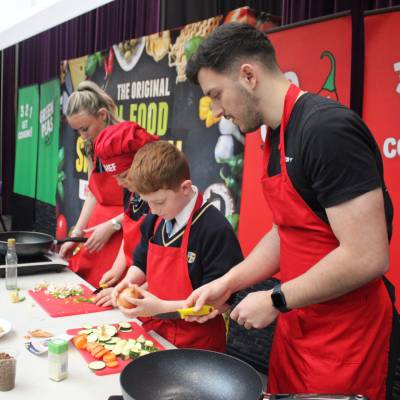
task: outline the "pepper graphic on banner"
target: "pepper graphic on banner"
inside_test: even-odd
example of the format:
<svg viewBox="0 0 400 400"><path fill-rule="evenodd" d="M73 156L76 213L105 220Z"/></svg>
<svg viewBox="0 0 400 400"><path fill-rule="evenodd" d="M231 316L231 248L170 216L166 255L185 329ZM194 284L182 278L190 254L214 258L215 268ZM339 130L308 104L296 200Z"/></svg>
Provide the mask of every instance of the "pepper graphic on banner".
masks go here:
<svg viewBox="0 0 400 400"><path fill-rule="evenodd" d="M39 137L38 152L39 150L37 173L37 199L44 202L56 206L56 195L58 168L59 127L60 123L60 84L58 78L41 85L40 90Z"/></svg>
<svg viewBox="0 0 400 400"><path fill-rule="evenodd" d="M18 94L18 106L16 138L16 153L14 179L14 193L34 198L36 189L37 153L38 119L39 97L39 90L37 85L33 85L25 88L20 88Z"/></svg>

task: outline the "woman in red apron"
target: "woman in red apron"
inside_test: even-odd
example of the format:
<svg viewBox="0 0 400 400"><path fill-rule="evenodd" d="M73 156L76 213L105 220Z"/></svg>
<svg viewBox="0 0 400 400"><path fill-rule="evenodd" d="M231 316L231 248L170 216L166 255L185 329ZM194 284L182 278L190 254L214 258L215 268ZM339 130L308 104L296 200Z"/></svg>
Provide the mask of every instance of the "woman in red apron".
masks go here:
<svg viewBox="0 0 400 400"><path fill-rule="evenodd" d="M119 250L122 239L122 232L120 232L120 222L122 218L123 207L122 190L112 177L103 171L99 162L94 158L93 149L93 142L103 129L110 125L114 125L120 122L115 113L116 106L112 99L100 88L94 82L84 81L79 84L77 91L69 97L66 114L69 125L83 138L85 154L88 160L89 170L89 186L84 204L78 220L75 225L71 236L85 236L89 238L84 245L77 247L71 243L64 244L60 250L60 256L69 257L69 268L93 285L97 287L104 272L110 268ZM71 256L73 249L75 254Z"/></svg>
<svg viewBox="0 0 400 400"><path fill-rule="evenodd" d="M109 288L103 290L97 295L96 304L106 306L111 305L111 297L112 287L124 277L126 270L132 263L132 254L136 246L140 240L140 226L144 216L148 213L149 207L136 193L129 192L126 185L126 176L131 165L137 150L145 144L159 139L158 137L148 133L136 123L132 122L123 122L119 124L111 126L105 129L99 134L95 140L94 150L96 157L98 157L108 177L121 187L124 188L124 213L122 221L122 227L123 239L118 254L109 264L111 268L104 273L100 279L100 285Z"/></svg>

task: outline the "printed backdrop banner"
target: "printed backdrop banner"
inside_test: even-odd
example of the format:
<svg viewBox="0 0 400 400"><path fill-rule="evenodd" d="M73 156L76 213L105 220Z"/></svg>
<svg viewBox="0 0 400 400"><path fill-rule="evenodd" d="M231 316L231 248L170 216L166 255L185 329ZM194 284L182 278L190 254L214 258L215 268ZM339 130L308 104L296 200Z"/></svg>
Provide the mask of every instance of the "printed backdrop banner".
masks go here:
<svg viewBox="0 0 400 400"><path fill-rule="evenodd" d="M225 18L220 16L188 25L177 31L166 31L152 35L119 43L104 51L63 62L61 78L63 106L64 114L68 97L81 81L89 79L95 82L105 89L117 103L119 116L125 120L137 122L151 133L171 142L184 152L189 160L193 182L202 190L205 196L222 211L236 229L238 220L241 190L241 180L243 160L243 137L236 126L228 120L213 117L211 109L211 99L203 95L200 88L187 82L185 71L187 57L191 56L198 46L217 26L225 21L240 21L261 24L261 19L247 9L241 9L230 12ZM65 196L61 196L58 189L58 202L57 237L63 237L77 220L87 188L87 163L83 155L83 141L71 129L63 117L61 139L61 150L65 155L62 170L66 178L61 185Z"/></svg>
<svg viewBox="0 0 400 400"><path fill-rule="evenodd" d="M20 88L18 92L18 109L17 118L16 141L16 153L14 179L14 192L18 194L33 198L35 197L36 183L37 159L37 150L39 97L39 93L38 84L24 88Z"/></svg>
<svg viewBox="0 0 400 400"><path fill-rule="evenodd" d="M292 82L304 90L320 94L348 105L350 94L351 28L351 17L341 17L321 22L309 24L275 32L268 35L276 50L277 59L281 69ZM240 215L238 234L244 253L248 254L272 225L272 216L263 196L260 182L263 168L262 163L263 145L266 129L262 128L253 133L246 135Z"/></svg>
<svg viewBox="0 0 400 400"><path fill-rule="evenodd" d="M399 118L400 102L400 42L392 39L400 36L400 11L367 16L365 20L366 50L365 48L366 61L364 93L363 118L373 133L380 147L384 163L385 181L393 202L394 208L393 234L391 244L389 279L395 284L397 291L397 308L400 309L400 232L399 228L400 224L399 210L400 200L400 183L399 179L400 163L400 122Z"/></svg>
<svg viewBox="0 0 400 400"><path fill-rule="evenodd" d="M61 183L63 178L61 170L58 175L58 167L62 160L59 161L59 137L60 115L60 83L58 78L40 85L40 101L39 124L39 134L37 178L37 199L52 205L56 206L56 189L58 184L62 185Z"/></svg>

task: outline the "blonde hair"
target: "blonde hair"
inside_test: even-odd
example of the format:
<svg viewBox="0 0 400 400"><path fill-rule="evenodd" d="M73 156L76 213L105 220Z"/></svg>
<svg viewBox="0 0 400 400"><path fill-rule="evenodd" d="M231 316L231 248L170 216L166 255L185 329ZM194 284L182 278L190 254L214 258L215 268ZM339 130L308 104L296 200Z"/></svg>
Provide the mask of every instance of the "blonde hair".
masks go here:
<svg viewBox="0 0 400 400"><path fill-rule="evenodd" d="M95 83L91 81L82 81L78 86L77 90L72 93L68 100L66 112L66 116L68 117L72 115L83 111L91 115L96 116L98 112L101 108L105 108L108 114L107 125L114 125L121 122L116 113L116 105L113 99L101 88Z"/></svg>
<svg viewBox="0 0 400 400"><path fill-rule="evenodd" d="M127 177L127 183L133 186L138 193L147 194L155 192L161 189L165 189L176 190L183 181L190 180L190 168L186 156L173 145L165 141L160 140L146 144L137 151Z"/></svg>

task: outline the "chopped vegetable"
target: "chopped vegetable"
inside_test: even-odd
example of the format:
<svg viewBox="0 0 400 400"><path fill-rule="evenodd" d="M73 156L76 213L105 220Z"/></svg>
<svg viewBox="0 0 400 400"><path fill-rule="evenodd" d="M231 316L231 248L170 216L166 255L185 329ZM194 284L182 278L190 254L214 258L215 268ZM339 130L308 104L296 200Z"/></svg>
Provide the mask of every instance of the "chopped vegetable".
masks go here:
<svg viewBox="0 0 400 400"><path fill-rule="evenodd" d="M101 370L105 368L106 366L106 364L102 361L94 361L90 363L89 362L88 366L90 369L95 370Z"/></svg>

